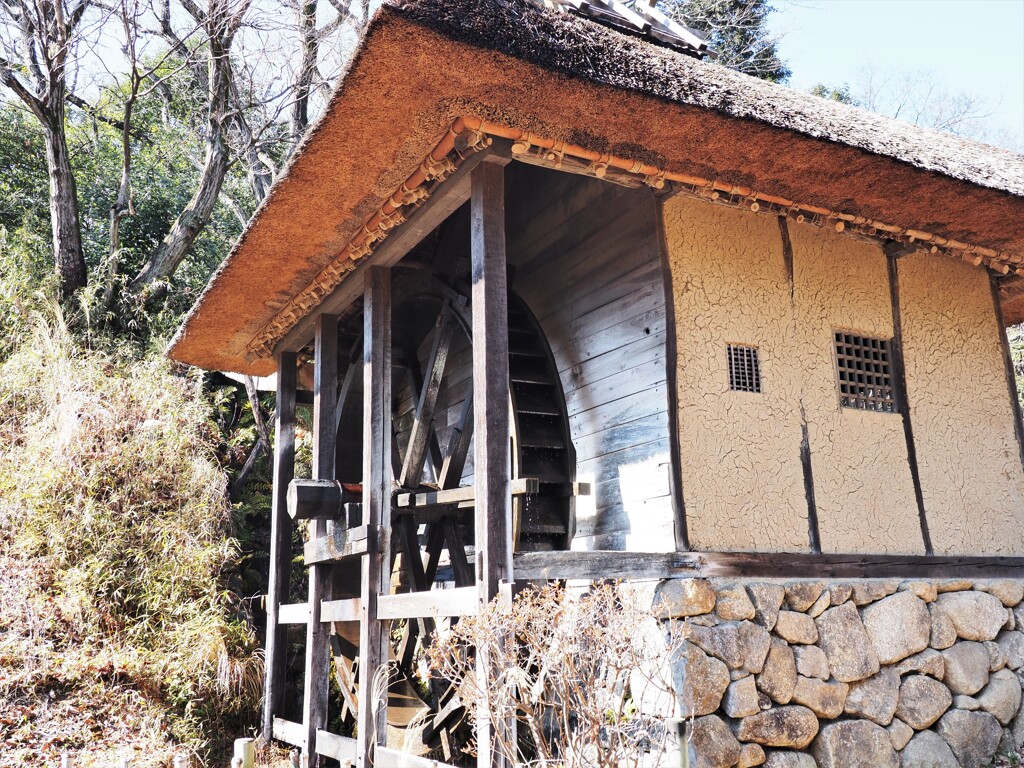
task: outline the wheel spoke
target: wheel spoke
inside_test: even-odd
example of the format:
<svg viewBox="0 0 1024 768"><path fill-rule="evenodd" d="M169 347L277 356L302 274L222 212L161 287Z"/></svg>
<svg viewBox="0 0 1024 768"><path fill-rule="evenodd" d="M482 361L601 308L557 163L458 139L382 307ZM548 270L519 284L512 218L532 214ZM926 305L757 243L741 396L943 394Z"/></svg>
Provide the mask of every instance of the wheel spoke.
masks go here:
<svg viewBox="0 0 1024 768"><path fill-rule="evenodd" d="M416 414L399 480L400 487L414 487L419 485L427 452L429 439L433 429L433 416L452 338L453 325L449 309L449 302L444 301L437 323L437 330L427 366L427 374L420 392Z"/></svg>
<svg viewBox="0 0 1024 768"><path fill-rule="evenodd" d="M467 458L473 430L473 407L472 380L470 380L458 425L453 430L448 447L448 452L444 460L438 482L440 489L445 490L457 487L460 483Z"/></svg>

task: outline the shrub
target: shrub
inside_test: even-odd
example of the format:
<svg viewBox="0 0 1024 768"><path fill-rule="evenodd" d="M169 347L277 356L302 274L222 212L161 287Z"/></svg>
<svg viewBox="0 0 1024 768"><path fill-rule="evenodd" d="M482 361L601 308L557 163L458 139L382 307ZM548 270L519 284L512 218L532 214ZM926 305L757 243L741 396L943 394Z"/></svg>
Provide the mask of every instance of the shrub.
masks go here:
<svg viewBox="0 0 1024 768"><path fill-rule="evenodd" d="M122 360L116 354L83 350L74 342L56 306L48 322L36 313L34 335L0 367L0 573L4 574L0 611L0 742L24 747L18 765L47 760L47 751L76 750L104 738L102 720L83 730L70 715L62 721L43 718L40 702L74 700L74 708L121 706L134 709L152 743L163 749L177 741L200 753L227 730L236 737L258 703L261 666L254 634L223 578L238 556L225 476L214 455L215 443L199 378L175 375L166 359ZM15 704L25 709L15 716L1 710Z"/></svg>
<svg viewBox="0 0 1024 768"><path fill-rule="evenodd" d="M633 697L633 685L664 687L664 665L684 643L677 624L664 627L613 584L595 585L583 593L573 593L553 583L541 588L528 588L511 600L495 599L476 616L462 618L426 651L431 674L452 682L462 698L472 723L483 715L493 723L515 721L518 737L495 727L495 747L511 764L573 768L606 768L666 764L671 733L663 718L644 714ZM488 674L477 676L478 661Z"/></svg>

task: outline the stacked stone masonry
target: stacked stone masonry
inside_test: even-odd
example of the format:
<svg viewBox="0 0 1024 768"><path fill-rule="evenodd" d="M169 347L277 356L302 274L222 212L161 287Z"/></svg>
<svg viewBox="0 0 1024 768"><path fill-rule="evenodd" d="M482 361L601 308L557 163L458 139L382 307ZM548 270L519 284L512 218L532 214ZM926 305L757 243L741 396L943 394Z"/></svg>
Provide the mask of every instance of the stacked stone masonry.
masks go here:
<svg viewBox="0 0 1024 768"><path fill-rule="evenodd" d="M675 579L661 582L654 591L653 608L660 622L676 622L688 641L671 665L676 714L691 720L690 768L731 768L761 765L782 768L978 768L1024 743L1021 676L1024 672L1024 581L990 580L899 581L893 580L772 582ZM642 707L664 706L665 700L640 696Z"/></svg>

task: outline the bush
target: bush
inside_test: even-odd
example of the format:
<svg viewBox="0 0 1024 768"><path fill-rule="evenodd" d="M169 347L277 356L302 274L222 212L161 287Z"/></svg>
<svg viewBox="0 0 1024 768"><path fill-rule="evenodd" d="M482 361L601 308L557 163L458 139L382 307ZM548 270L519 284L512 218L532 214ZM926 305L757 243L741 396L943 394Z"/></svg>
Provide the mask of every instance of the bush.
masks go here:
<svg viewBox="0 0 1024 768"><path fill-rule="evenodd" d="M510 601L497 598L475 616L462 618L426 651L431 674L451 682L457 688L472 722L484 715L493 723L515 721L518 738L495 726L495 747L510 764L572 768L627 768L632 765L665 765L673 732L663 718L645 714L634 699L633 686L664 688L664 662L674 657L684 642L677 622L665 627L614 584L595 585L584 593L573 593L553 583L541 588L528 588ZM477 676L478 661L488 674Z"/></svg>
<svg viewBox="0 0 1024 768"><path fill-rule="evenodd" d="M0 764L52 764L54 752L109 746L126 737L96 712L118 710L117 722L148 744L155 762L176 742L202 754L220 737L242 735L242 723L254 723L262 673L255 635L223 578L238 558L225 475L215 457L216 442L199 378L176 375L163 357L138 361L80 348L70 335L57 307L48 322L36 313L34 335L0 367L0 571L0 589L0 715ZM53 711L66 704L69 711L58 717ZM136 754L132 765L148 764Z"/></svg>

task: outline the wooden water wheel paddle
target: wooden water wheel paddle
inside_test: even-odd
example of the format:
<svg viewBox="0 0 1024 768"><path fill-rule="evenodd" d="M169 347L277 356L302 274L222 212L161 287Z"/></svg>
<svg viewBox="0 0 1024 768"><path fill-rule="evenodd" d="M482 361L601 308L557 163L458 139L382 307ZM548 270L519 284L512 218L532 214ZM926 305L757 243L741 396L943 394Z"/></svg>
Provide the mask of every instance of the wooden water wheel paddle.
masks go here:
<svg viewBox="0 0 1024 768"><path fill-rule="evenodd" d="M395 269L393 284L393 468L397 488L393 496L392 589L396 592L416 592L473 585L474 548L472 485L472 333L467 284L456 279L445 280L422 270ZM575 462L564 395L553 355L538 322L524 302L510 290L508 302L510 394L514 549L520 551L567 549L575 529L573 488ZM421 668L424 645L448 624L427 618L393 622L388 711L388 745L452 761L471 733L463 724L463 709L456 690L440 681L424 682ZM349 485L360 481L362 453L360 317L353 317L348 324L348 370L341 372L342 395L339 399L338 480ZM344 700L342 719L352 722L356 712L356 688L363 684L357 669L359 622L336 622L332 646L338 683ZM334 597L358 595L360 574L357 563L340 563L335 568ZM340 516L350 527L361 524L361 505L353 501Z"/></svg>

